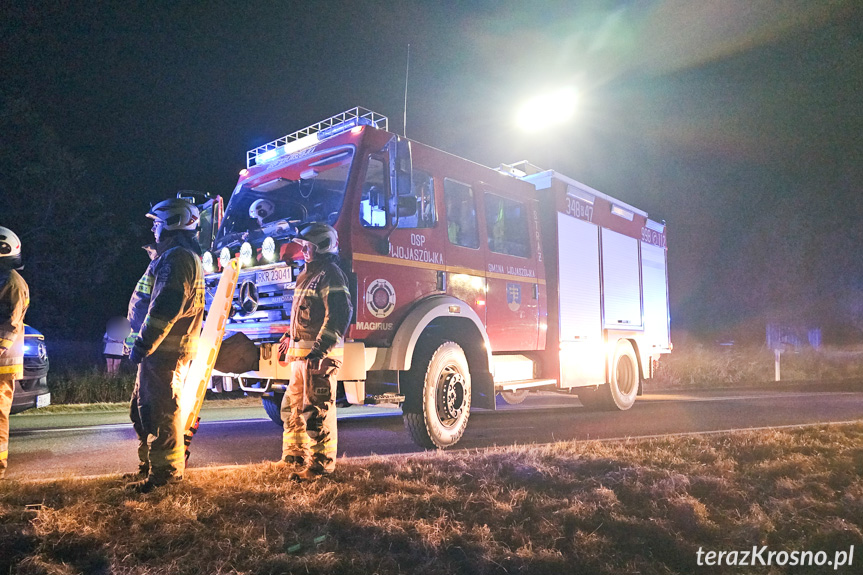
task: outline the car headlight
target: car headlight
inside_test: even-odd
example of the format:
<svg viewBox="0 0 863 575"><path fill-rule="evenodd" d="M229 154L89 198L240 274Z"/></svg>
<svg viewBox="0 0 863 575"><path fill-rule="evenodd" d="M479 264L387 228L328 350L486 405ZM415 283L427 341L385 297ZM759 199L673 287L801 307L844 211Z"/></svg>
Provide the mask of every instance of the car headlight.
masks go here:
<svg viewBox="0 0 863 575"><path fill-rule="evenodd" d="M202 254L202 264L205 271L209 273L216 271L214 259L212 252L207 251Z"/></svg>
<svg viewBox="0 0 863 575"><path fill-rule="evenodd" d="M220 253L219 260L222 268L226 268L230 263L232 256L230 249L227 247L223 247Z"/></svg>
<svg viewBox="0 0 863 575"><path fill-rule="evenodd" d="M252 247L249 242L244 242L241 247L240 252L240 260L241 264L245 267L250 267L255 263L254 258L254 252Z"/></svg>
<svg viewBox="0 0 863 575"><path fill-rule="evenodd" d="M268 262L272 262L275 260L276 252L276 246L275 242L273 238L268 236L264 240L262 244L262 248L261 252L264 259Z"/></svg>

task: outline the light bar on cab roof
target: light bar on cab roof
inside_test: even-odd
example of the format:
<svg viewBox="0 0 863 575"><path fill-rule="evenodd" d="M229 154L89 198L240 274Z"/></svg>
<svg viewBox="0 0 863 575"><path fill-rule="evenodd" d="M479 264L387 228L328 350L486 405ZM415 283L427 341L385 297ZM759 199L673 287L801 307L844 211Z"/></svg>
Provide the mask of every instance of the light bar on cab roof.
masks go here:
<svg viewBox="0 0 863 575"><path fill-rule="evenodd" d="M388 130L388 118L383 115L361 107L356 107L298 131L248 151L247 156L247 168L271 161L281 156L295 152L315 144L328 138L360 126L370 126L384 130Z"/></svg>

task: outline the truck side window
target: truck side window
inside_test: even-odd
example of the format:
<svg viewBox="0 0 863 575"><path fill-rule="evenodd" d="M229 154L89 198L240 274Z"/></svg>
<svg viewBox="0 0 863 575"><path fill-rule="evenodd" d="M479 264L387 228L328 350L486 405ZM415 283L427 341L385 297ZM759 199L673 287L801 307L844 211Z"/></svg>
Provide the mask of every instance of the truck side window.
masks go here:
<svg viewBox="0 0 863 575"><path fill-rule="evenodd" d="M496 253L525 257L529 257L529 238L526 206L520 202L486 192L485 196L485 208L489 250Z"/></svg>
<svg viewBox="0 0 863 575"><path fill-rule="evenodd" d="M444 192L446 208L447 226L447 231L450 242L456 245L472 248L479 248L479 242L476 215L476 208L473 190L470 186L450 179L444 179Z"/></svg>
<svg viewBox="0 0 863 575"><path fill-rule="evenodd" d="M385 176L385 165L383 159L373 156L369 156L368 165L363 185L362 195L360 203L360 217L363 227L385 227L387 223L387 186Z"/></svg>
<svg viewBox="0 0 863 575"><path fill-rule="evenodd" d="M399 228L428 228L433 227L436 221L436 214L434 202L434 189L433 178L426 172L413 168L410 196L400 198L400 215L398 224ZM416 205L407 209L407 202Z"/></svg>

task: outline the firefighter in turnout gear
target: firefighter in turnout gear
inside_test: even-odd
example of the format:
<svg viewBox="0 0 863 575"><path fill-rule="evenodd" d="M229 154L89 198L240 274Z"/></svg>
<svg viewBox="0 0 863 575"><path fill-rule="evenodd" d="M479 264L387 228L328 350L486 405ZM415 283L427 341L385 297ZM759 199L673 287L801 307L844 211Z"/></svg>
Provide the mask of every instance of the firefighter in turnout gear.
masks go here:
<svg viewBox="0 0 863 575"><path fill-rule="evenodd" d="M130 302L128 316L132 328L130 360L139 365L130 408L130 416L139 439L139 474L142 480L129 484L130 488L144 492L182 478L185 467L184 435L180 415L180 391L197 348L204 312L204 288L200 249L196 237L200 213L193 204L181 199L169 199L155 205L146 215L153 220L153 231L156 241L155 250L147 249L153 257L144 275L139 281Z"/></svg>
<svg viewBox="0 0 863 575"><path fill-rule="evenodd" d="M324 223L314 223L303 228L294 241L301 244L306 264L302 273L298 276L292 304L290 330L280 342L280 357L292 361L292 376L281 405L281 413L284 424L282 461L297 468L297 472L291 474L291 480L311 480L334 470L337 447L337 438L335 400L337 376L342 360L343 338L351 319L353 311L346 277L338 265L338 240L336 230Z"/></svg>
<svg viewBox="0 0 863 575"><path fill-rule="evenodd" d="M15 380L23 378L24 317L29 303L29 290L26 283L16 270L21 269L21 244L16 234L4 227L0 227L0 480L4 477L7 465L9 432L9 417L12 403Z"/></svg>

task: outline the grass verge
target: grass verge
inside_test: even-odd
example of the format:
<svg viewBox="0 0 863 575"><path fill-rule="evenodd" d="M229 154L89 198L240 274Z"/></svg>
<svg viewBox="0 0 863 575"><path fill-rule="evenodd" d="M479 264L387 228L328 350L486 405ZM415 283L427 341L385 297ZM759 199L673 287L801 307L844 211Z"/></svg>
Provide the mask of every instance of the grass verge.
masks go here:
<svg viewBox="0 0 863 575"><path fill-rule="evenodd" d="M863 422L854 424L617 442L575 442L341 461L335 476L305 486L287 481L287 471L271 464L193 471L185 482L145 496L126 493L119 478L31 483L7 482L0 491L0 571L25 574L72 573L307 573L334 574L377 573L467 574L516 573L556 574L789 573L858 573L863 561ZM763 545L774 551L823 551L831 557L853 545L859 552L848 569L762 567L741 569L698 566L697 550L744 550Z"/></svg>
<svg viewBox="0 0 863 575"><path fill-rule="evenodd" d="M26 410L14 416L19 417L73 413L114 412L129 412L129 399L125 401L104 403L60 404L53 404L42 408ZM257 396L243 396L241 392L231 392L233 393L208 394L203 405L204 408L249 407L261 407L261 398Z"/></svg>
<svg viewBox="0 0 863 575"><path fill-rule="evenodd" d="M662 357L657 374L650 382L650 389L671 389L729 387L754 387L773 383L775 378L775 363L774 352L762 346L737 346L726 348L720 348L691 343L686 345L676 346L672 353ZM818 350L807 348L798 352L790 351L782 353L780 363L782 381L837 381L863 378L863 349L849 349L825 348Z"/></svg>

